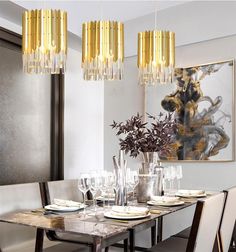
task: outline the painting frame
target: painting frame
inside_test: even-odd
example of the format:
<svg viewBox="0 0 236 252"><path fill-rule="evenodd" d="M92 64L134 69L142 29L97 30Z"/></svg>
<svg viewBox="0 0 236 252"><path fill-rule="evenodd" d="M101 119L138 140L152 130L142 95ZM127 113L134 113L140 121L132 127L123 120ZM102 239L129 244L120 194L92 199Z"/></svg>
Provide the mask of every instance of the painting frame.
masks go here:
<svg viewBox="0 0 236 252"><path fill-rule="evenodd" d="M226 162L234 162L235 160L235 108L235 60L236 59L233 58L224 60L216 61L215 61L193 65L181 66L176 67L176 69L187 69L191 68L202 67L212 65L222 64L227 63L231 63L232 65L232 72L230 78L232 78L232 82L230 86L232 91L231 94L231 112L232 110L231 119L231 133L230 138L231 144L231 148L230 155L231 153L231 158L215 160L195 160L197 159L192 160L180 159L170 160L166 160L160 159L161 162L168 163L178 162L179 163L183 163L187 162L192 163L197 162L206 163L213 162L211 163ZM144 114L146 118L146 113L151 113L148 109L149 94L148 90L149 86L145 86L144 89Z"/></svg>

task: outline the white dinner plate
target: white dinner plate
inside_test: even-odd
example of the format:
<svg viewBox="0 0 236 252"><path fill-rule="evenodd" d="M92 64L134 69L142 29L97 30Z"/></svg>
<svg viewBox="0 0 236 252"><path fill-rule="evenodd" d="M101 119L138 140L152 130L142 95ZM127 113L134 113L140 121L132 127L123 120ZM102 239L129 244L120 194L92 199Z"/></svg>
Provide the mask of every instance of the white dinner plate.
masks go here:
<svg viewBox="0 0 236 252"><path fill-rule="evenodd" d="M172 206L179 206L185 204L185 202L183 201L172 201L168 202L158 201L160 202L156 201L151 201L153 200L147 202L148 205L161 206L171 207Z"/></svg>
<svg viewBox="0 0 236 252"><path fill-rule="evenodd" d="M129 220L142 219L150 216L151 215L150 213L142 215L137 215L131 216L133 215L127 216L122 216L116 215L118 214L111 211L108 212L105 212L104 215L104 217L115 219L125 220Z"/></svg>
<svg viewBox="0 0 236 252"><path fill-rule="evenodd" d="M53 211L66 212L71 212L79 210L84 208L84 205L82 204L79 206L59 206L55 204L51 204L53 205L48 205L44 207L47 210Z"/></svg>
<svg viewBox="0 0 236 252"><path fill-rule="evenodd" d="M188 198L198 198L205 197L207 196L206 192L202 191L196 190L181 190L177 192L176 195L176 196ZM199 193L197 192L199 191Z"/></svg>

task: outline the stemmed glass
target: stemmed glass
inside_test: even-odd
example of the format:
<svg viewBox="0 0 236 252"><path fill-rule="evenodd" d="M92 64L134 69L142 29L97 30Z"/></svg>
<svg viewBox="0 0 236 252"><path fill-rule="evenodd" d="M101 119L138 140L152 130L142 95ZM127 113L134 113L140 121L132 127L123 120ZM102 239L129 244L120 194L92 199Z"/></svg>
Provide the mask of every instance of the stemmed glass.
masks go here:
<svg viewBox="0 0 236 252"><path fill-rule="evenodd" d="M177 185L178 190L180 190L180 182L183 177L182 166L181 165L177 165L176 167L176 171Z"/></svg>
<svg viewBox="0 0 236 252"><path fill-rule="evenodd" d="M97 208L96 199L97 192L99 191L101 183L101 180L98 173L96 172L92 172L91 175L91 184L90 191L92 195L93 199L93 207L96 215Z"/></svg>
<svg viewBox="0 0 236 252"><path fill-rule="evenodd" d="M170 183L170 177L171 179L170 171L169 167L165 167L164 170L164 192L167 196L170 190L170 186L171 188Z"/></svg>
<svg viewBox="0 0 236 252"><path fill-rule="evenodd" d="M103 198L103 208L105 205L105 199L108 188L108 173L107 171L103 171L101 177L101 187L100 185L101 194Z"/></svg>
<svg viewBox="0 0 236 252"><path fill-rule="evenodd" d="M135 198L135 189L139 182L139 179L137 171L129 171L127 175L127 182L133 193L133 201Z"/></svg>
<svg viewBox="0 0 236 252"><path fill-rule="evenodd" d="M86 204L85 198L87 193L90 189L91 185L91 179L90 175L85 173L81 173L79 178L78 181L78 189L82 192L83 196L84 206L84 218L85 216L85 202Z"/></svg>
<svg viewBox="0 0 236 252"><path fill-rule="evenodd" d="M115 181L115 177L114 173L110 172L107 172L106 181L106 185L108 197L108 208L110 205L110 197L111 199L114 193Z"/></svg>

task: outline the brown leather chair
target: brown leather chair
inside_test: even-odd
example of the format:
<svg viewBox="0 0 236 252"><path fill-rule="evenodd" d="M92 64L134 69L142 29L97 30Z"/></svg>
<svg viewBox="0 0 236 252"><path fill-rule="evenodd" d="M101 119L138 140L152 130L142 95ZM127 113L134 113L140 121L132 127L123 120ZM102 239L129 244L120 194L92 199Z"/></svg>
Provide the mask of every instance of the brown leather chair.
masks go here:
<svg viewBox="0 0 236 252"><path fill-rule="evenodd" d="M185 252L183 251L192 252L212 252L214 245L220 222L223 210L225 199L225 193L219 193L203 200L199 200L197 203L194 216L189 238L187 239L176 237L172 237L164 241L159 243L150 250L152 252L156 251L161 252Z"/></svg>

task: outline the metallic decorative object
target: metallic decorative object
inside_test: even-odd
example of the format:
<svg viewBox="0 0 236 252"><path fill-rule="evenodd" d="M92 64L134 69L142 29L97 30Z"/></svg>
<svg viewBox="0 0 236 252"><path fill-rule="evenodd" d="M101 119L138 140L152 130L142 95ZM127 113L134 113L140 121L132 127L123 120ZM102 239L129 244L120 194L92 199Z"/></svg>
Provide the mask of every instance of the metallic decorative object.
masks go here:
<svg viewBox="0 0 236 252"><path fill-rule="evenodd" d="M158 153L156 152L144 152L143 155L144 163L143 161L142 166L139 170L139 179L138 188L137 201L141 203L144 203L151 199L152 196L161 196L163 192L163 184L164 168L160 163L158 160Z"/></svg>
<svg viewBox="0 0 236 252"><path fill-rule="evenodd" d="M23 62L23 66L24 72L29 73L33 73L40 74L44 73L55 74L59 74L61 70L63 73L66 67L67 45L67 14L65 11L57 10L30 10L23 13L22 22L22 44Z"/></svg>
<svg viewBox="0 0 236 252"><path fill-rule="evenodd" d="M138 33L138 60L137 64L139 69L139 83L146 85L151 84L149 85L159 84L157 83L163 84L172 83L174 79L175 57L175 33L168 31L159 31L153 30L155 31L147 31Z"/></svg>
<svg viewBox="0 0 236 252"><path fill-rule="evenodd" d="M126 184L127 170L127 162L128 161L124 160L124 151L120 150L119 152L119 156L118 161L116 157L117 156L113 156L113 161L115 170L116 184L116 192L115 201L116 205L124 206L127 205L127 188Z"/></svg>
<svg viewBox="0 0 236 252"><path fill-rule="evenodd" d="M123 76L124 47L124 27L123 23L118 22L114 21L92 21L90 22L83 23L82 32L82 60L83 76L85 80L121 80Z"/></svg>

